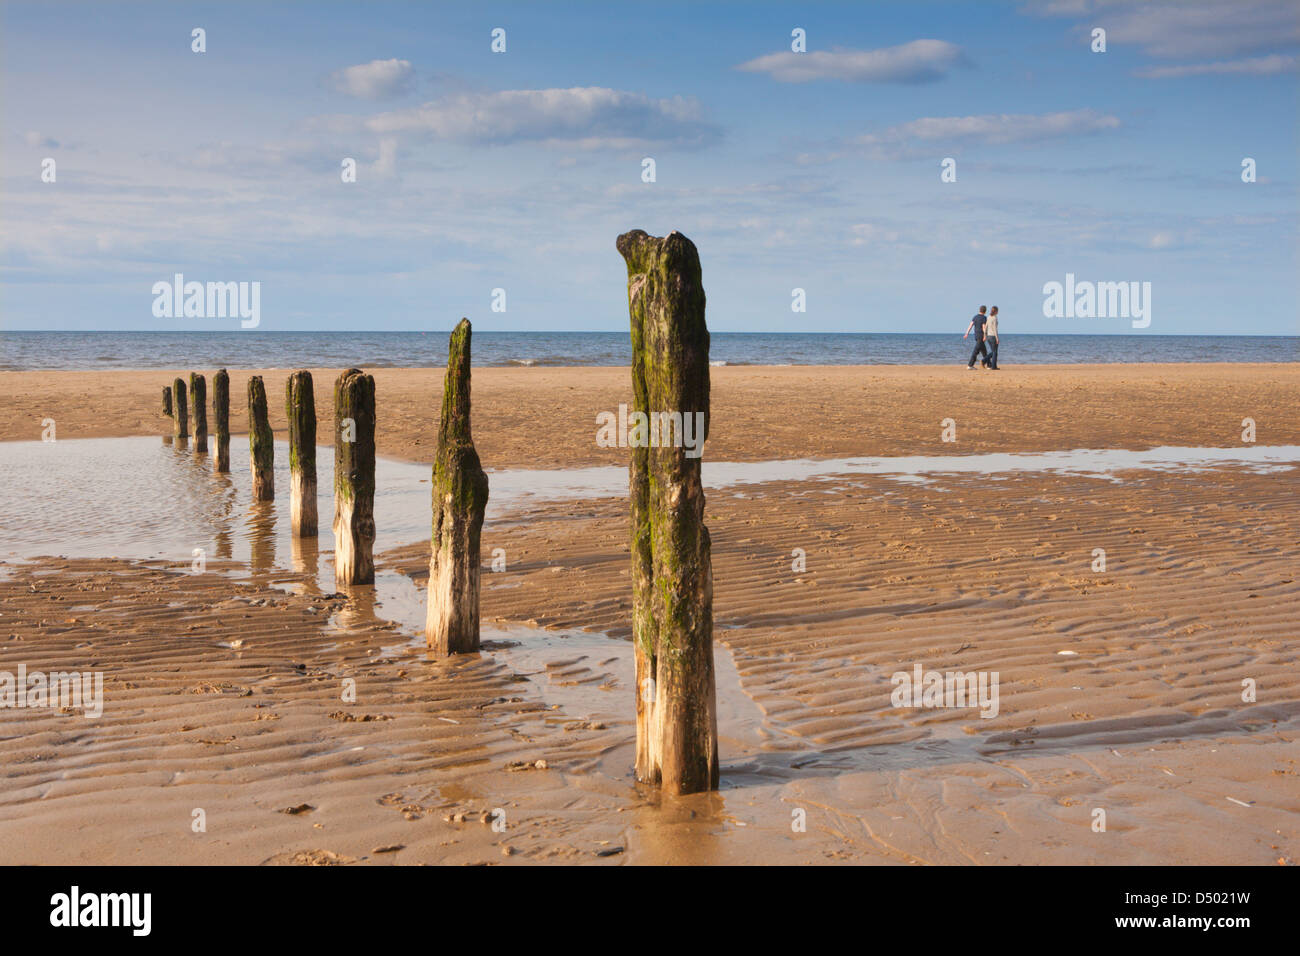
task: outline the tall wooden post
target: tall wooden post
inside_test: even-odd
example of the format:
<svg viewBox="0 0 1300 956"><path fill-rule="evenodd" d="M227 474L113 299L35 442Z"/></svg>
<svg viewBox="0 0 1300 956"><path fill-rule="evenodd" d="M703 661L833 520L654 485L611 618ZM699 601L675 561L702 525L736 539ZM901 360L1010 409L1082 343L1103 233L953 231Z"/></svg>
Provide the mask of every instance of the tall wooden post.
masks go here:
<svg viewBox="0 0 1300 956"><path fill-rule="evenodd" d="M273 465L274 457L274 443L273 434L269 424L266 392L261 376L251 376L248 383L249 434L250 446L250 462L252 474L253 501L271 501L275 498Z"/></svg>
<svg viewBox="0 0 1300 956"><path fill-rule="evenodd" d="M298 537L315 536L318 530L316 454L316 416L312 375L309 371L301 370L290 375L286 382L286 412L288 421L291 489L291 518L292 534Z"/></svg>
<svg viewBox="0 0 1300 956"><path fill-rule="evenodd" d="M660 783L664 791L677 794L717 789L719 768L712 630L712 578L709 534L704 524L699 448L688 448L679 427L676 444L651 446L652 424L633 448L630 474L637 728L636 773L639 780ZM694 436L700 444L707 435L709 408L709 335L705 321L705 299L697 250L692 242L675 231L660 239L637 230L619 236L616 247L627 262L634 404L633 419L663 422L654 413L679 414L681 423L701 423Z"/></svg>
<svg viewBox="0 0 1300 956"><path fill-rule="evenodd" d="M478 651L480 644L480 537L488 495L488 478L482 468L471 436L470 419L471 396L470 369L471 323L463 318L450 337L448 364L444 380L438 447L432 475L432 505L433 515L426 637L428 647L441 654Z"/></svg>
<svg viewBox="0 0 1300 956"><path fill-rule="evenodd" d="M190 375L189 396L195 443L195 452L206 452L208 435L206 406L207 402L205 377L201 374L192 372Z"/></svg>
<svg viewBox="0 0 1300 956"><path fill-rule="evenodd" d="M174 437L177 441L187 440L189 436L186 394L186 385L182 379L175 378L172 386L173 408L174 412L173 421L174 425L173 432Z"/></svg>
<svg viewBox="0 0 1300 956"><path fill-rule="evenodd" d="M216 435L215 471L219 473L230 472L229 394L229 376L225 368L218 370L214 377L213 407Z"/></svg>
<svg viewBox="0 0 1300 956"><path fill-rule="evenodd" d="M335 568L336 584L364 584L374 582L373 547L375 536L373 505L375 486L375 418L376 412L374 378L353 367L342 373L336 382L334 392L335 418L335 456L334 503Z"/></svg>

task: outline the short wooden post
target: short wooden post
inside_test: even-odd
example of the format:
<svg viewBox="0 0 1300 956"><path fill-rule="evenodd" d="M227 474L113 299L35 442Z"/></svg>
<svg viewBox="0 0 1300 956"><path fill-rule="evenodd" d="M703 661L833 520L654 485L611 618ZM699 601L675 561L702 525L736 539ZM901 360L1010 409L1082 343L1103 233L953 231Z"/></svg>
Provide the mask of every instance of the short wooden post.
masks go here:
<svg viewBox="0 0 1300 956"><path fill-rule="evenodd" d="M175 378L172 386L173 406L174 411L173 418L173 436L178 441L187 440L189 436L186 394L186 385L182 379Z"/></svg>
<svg viewBox="0 0 1300 956"><path fill-rule="evenodd" d="M375 536L373 505L375 486L375 397L374 378L353 367L342 373L336 382L334 392L335 418L334 506L335 568L336 584L365 584L374 582L373 547Z"/></svg>
<svg viewBox="0 0 1300 956"><path fill-rule="evenodd" d="M427 646L442 655L477 651L480 645L480 537L488 495L488 478L482 468L471 436L470 419L471 396L470 381L471 323L463 318L450 337L448 364L444 380L437 454L432 474L432 506L433 514L426 633Z"/></svg>
<svg viewBox="0 0 1300 956"><path fill-rule="evenodd" d="M173 415L171 386L162 386L162 414L171 420ZM162 439L164 445L172 445L174 439L172 432L174 428L174 421L166 434L163 434Z"/></svg>
<svg viewBox="0 0 1300 956"><path fill-rule="evenodd" d="M716 789L720 783L712 631L712 577L709 533L704 525L700 446L707 433L709 409L709 335L705 321L705 299L697 250L693 243L676 231L661 239L637 230L619 236L616 247L627 262L632 347L634 412L663 427L665 417L694 425L695 449L681 441L651 445L652 426L632 450L631 487L633 614L637 725L636 773L639 780L659 783L665 792L680 794Z"/></svg>
<svg viewBox="0 0 1300 956"><path fill-rule="evenodd" d="M207 402L205 377L200 373L190 373L189 398L196 452L206 452L208 435L206 406Z"/></svg>
<svg viewBox="0 0 1300 956"><path fill-rule="evenodd" d="M286 382L286 413L288 421L291 489L291 518L292 534L297 537L315 536L318 531L316 452L316 416L312 375L309 371L301 370L290 375Z"/></svg>
<svg viewBox="0 0 1300 956"><path fill-rule="evenodd" d="M273 465L274 459L274 443L273 434L269 424L266 392L261 376L253 376L249 378L248 391L250 458L252 477L253 501L271 501L275 498Z"/></svg>
<svg viewBox="0 0 1300 956"><path fill-rule="evenodd" d="M225 368L218 370L214 377L213 408L216 439L215 472L226 473L230 471L229 395L229 376Z"/></svg>

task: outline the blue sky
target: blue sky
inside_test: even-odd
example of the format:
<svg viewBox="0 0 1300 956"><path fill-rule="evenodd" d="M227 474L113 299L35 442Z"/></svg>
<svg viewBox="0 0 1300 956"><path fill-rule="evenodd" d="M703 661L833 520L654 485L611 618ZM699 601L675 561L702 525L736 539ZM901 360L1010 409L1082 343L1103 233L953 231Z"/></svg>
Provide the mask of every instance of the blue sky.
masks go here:
<svg viewBox="0 0 1300 956"><path fill-rule="evenodd" d="M1045 319L1043 284L1065 279L1151 282L1151 333L1297 333L1297 82L1300 6L1290 0L1226 3L1048 0L1027 3L593 4L12 3L0 6L0 270L0 329L237 329L237 318L156 319L151 286L182 272L188 281L261 282L261 330L448 329L464 314L481 330L627 329L626 273L613 241L623 230L682 231L699 246L714 331L960 332L977 304L999 304L1004 332L1132 332L1127 319ZM341 182L343 158L357 160L357 182ZM792 29L806 30L807 53L791 52ZM1091 51L1092 28L1106 29L1106 53ZM1257 182L1241 182L1242 158L1255 159ZM940 182L943 158L956 160L956 182ZM791 312L792 289L805 289L807 312ZM193 28L206 30L206 53L191 52ZM505 29L506 52L491 52L492 29ZM41 182L43 159L56 160L57 181ZM655 159L656 182L642 183L643 158ZM505 312L491 311L493 289L505 289Z"/></svg>

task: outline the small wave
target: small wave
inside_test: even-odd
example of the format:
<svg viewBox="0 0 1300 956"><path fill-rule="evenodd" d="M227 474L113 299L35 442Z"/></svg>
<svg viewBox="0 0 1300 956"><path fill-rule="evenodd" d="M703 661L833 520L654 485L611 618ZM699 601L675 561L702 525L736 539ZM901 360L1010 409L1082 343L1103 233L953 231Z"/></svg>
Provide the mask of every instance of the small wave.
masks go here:
<svg viewBox="0 0 1300 956"><path fill-rule="evenodd" d="M727 366L728 362L724 360L710 360L709 365L713 367L718 367Z"/></svg>
<svg viewBox="0 0 1300 956"><path fill-rule="evenodd" d="M505 364L512 366L532 367L537 365L537 360L529 358L530 359L507 359Z"/></svg>

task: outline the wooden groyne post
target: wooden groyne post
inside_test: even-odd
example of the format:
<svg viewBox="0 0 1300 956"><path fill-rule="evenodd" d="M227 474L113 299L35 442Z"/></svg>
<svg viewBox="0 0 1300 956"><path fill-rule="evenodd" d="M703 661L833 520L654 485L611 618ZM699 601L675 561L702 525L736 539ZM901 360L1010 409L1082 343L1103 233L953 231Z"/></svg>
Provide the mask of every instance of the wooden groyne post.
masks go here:
<svg viewBox="0 0 1300 956"><path fill-rule="evenodd" d="M162 386L162 402L161 409L164 416L170 419L173 419L172 394L171 386ZM175 426L173 421L172 427L167 433L162 436L164 445L171 445L174 441L172 432Z"/></svg>
<svg viewBox="0 0 1300 956"><path fill-rule="evenodd" d="M175 378L172 387L173 409L173 436L176 441L187 441L189 436L185 381L180 378Z"/></svg>
<svg viewBox="0 0 1300 956"><path fill-rule="evenodd" d="M644 441L633 448L630 470L637 729L636 774L640 781L659 784L666 793L681 794L716 789L720 783L712 631L712 582L710 540L705 524L699 448L692 455L680 440L676 446ZM710 391L705 299L697 250L691 241L675 231L660 239L637 229L619 236L616 245L627 264L629 309L633 355L634 413L678 415L704 422L697 437L707 437Z"/></svg>
<svg viewBox="0 0 1300 956"><path fill-rule="evenodd" d="M218 370L214 377L213 407L216 441L215 472L228 473L230 469L229 397L229 376L225 368Z"/></svg>
<svg viewBox="0 0 1300 956"><path fill-rule="evenodd" d="M192 372L190 376L189 391L189 398L196 452L207 452L207 441L208 437L206 379L202 374Z"/></svg>
<svg viewBox="0 0 1300 956"><path fill-rule="evenodd" d="M300 370L290 375L286 382L286 413L288 421L291 491L291 518L292 534L296 537L315 536L318 532L316 449L316 437L317 425L312 374L308 371Z"/></svg>
<svg viewBox="0 0 1300 956"><path fill-rule="evenodd" d="M373 547L375 536L373 509L375 485L375 390L373 377L352 367L340 375L334 388L335 426L334 530L336 584L365 584L374 582Z"/></svg>
<svg viewBox="0 0 1300 956"><path fill-rule="evenodd" d="M252 474L253 501L271 501L275 498L273 465L274 457L274 441L268 418L267 398L262 376L251 376L248 383L248 395L250 462Z"/></svg>
<svg viewBox="0 0 1300 956"><path fill-rule="evenodd" d="M443 394L437 452L432 475L432 527L426 639L429 648L443 655L477 651L480 645L480 537L488 495L488 481L472 440L470 422L471 392L471 323L463 318L450 337L448 363L443 385Z"/></svg>

